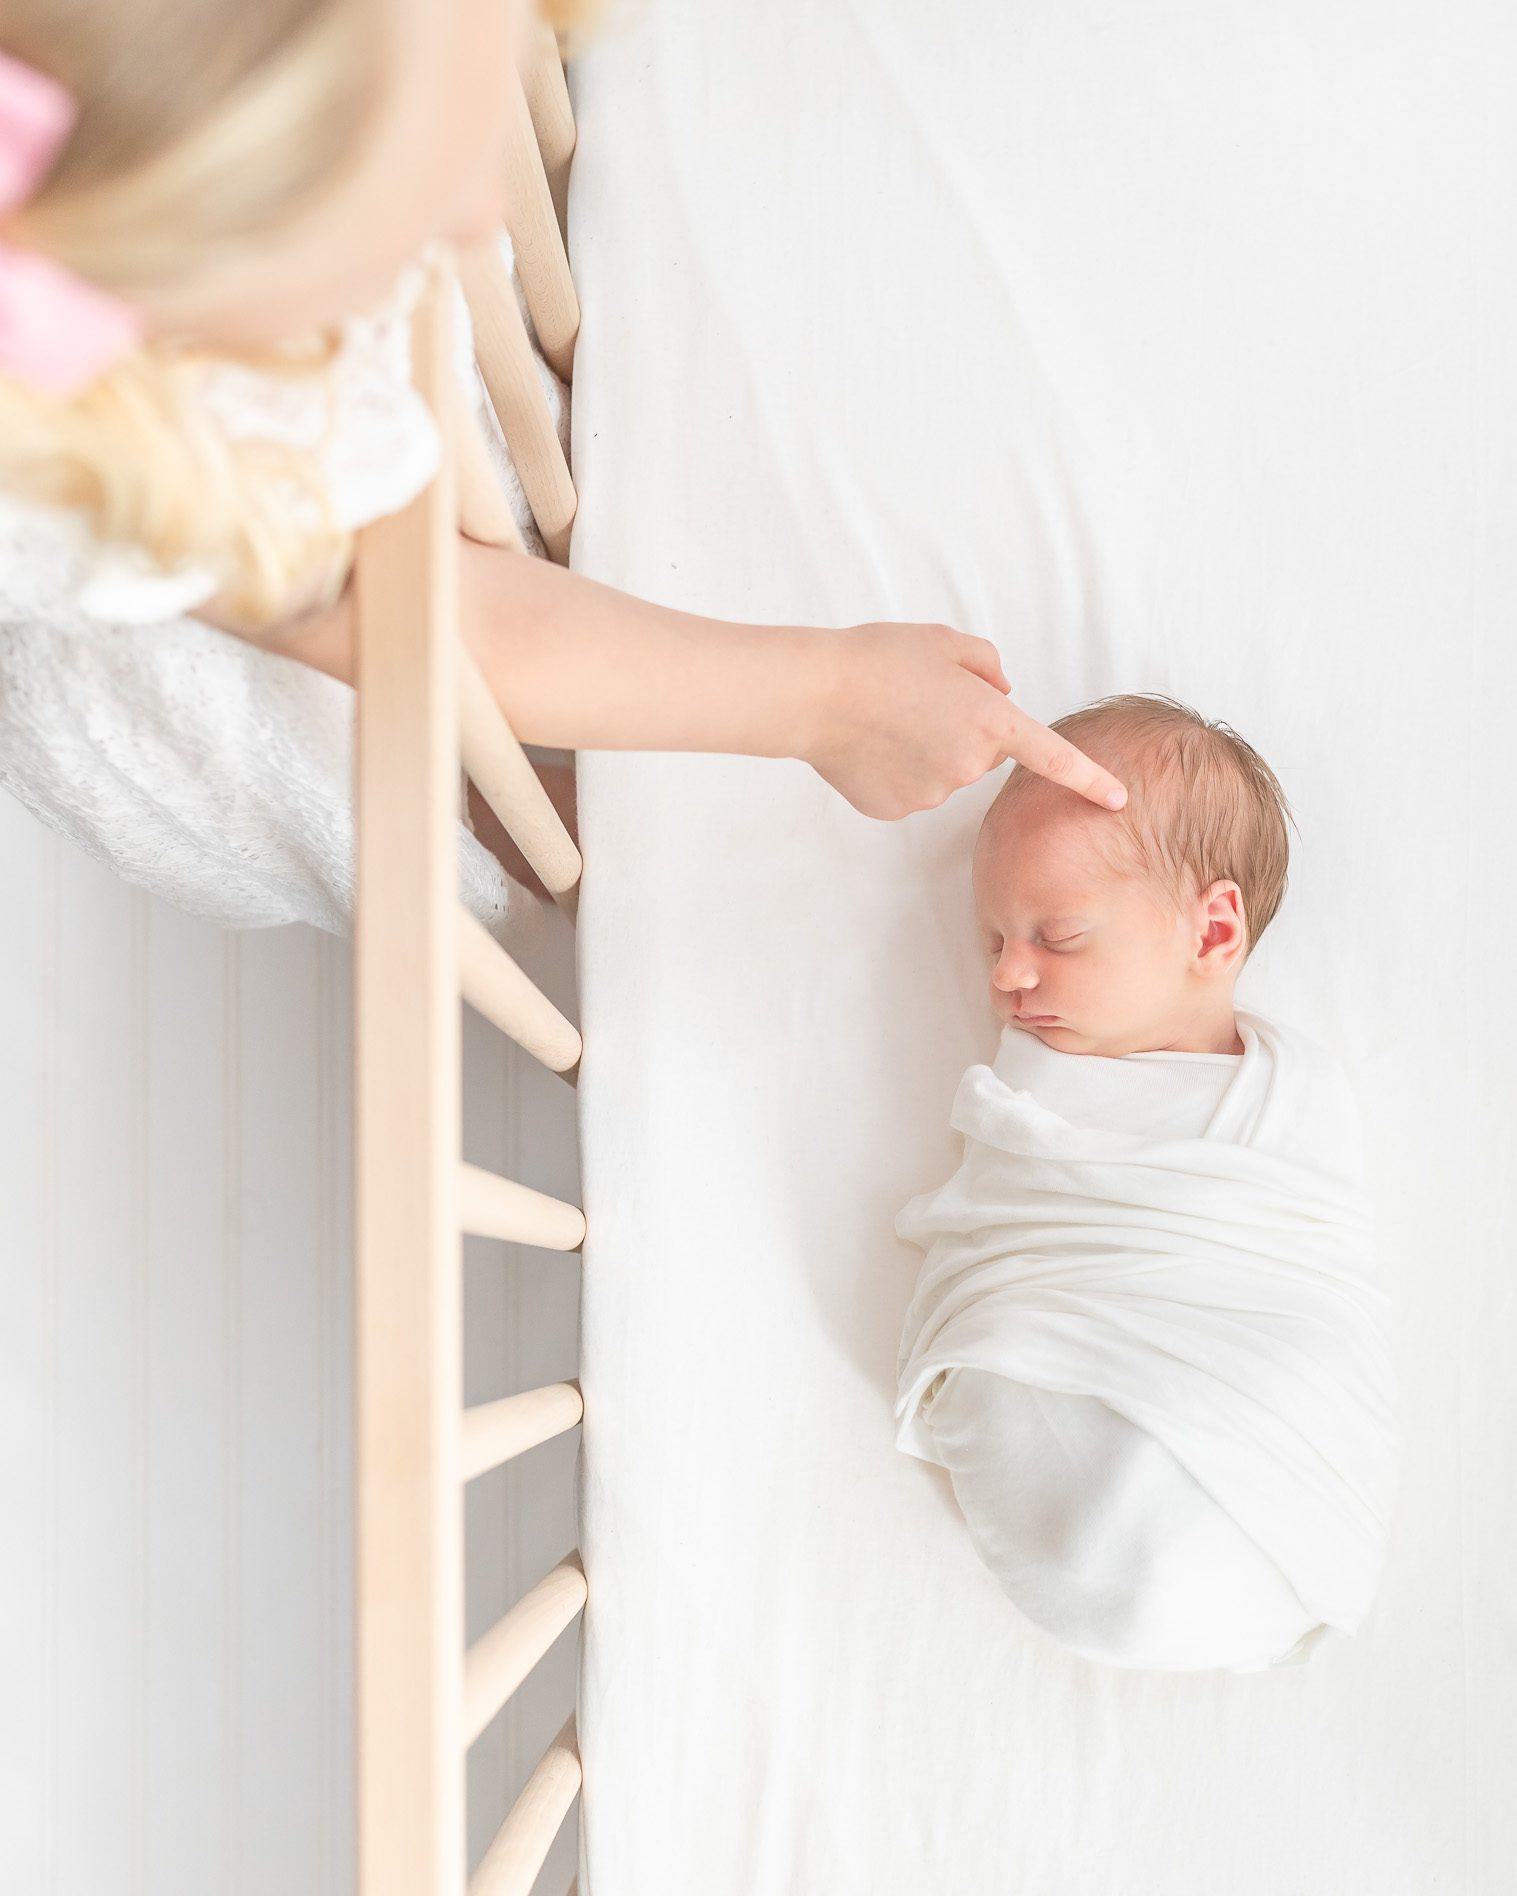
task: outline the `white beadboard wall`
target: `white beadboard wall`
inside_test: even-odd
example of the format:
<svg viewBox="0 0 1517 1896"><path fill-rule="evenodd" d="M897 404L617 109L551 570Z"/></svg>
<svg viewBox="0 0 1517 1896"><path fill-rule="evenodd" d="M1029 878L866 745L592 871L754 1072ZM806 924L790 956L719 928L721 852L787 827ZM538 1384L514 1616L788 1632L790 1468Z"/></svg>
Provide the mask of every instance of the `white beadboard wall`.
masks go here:
<svg viewBox="0 0 1517 1896"><path fill-rule="evenodd" d="M18 1896L339 1896L353 1890L349 1153L351 1033L347 944L299 927L234 934L189 919L132 890L0 795L0 1271L0 1889ZM576 1372L578 1262L470 1240L465 1259L465 1394L472 1403ZM576 1431L473 1485L467 1496L469 1637L475 1637L573 1544ZM465 1017L465 1155L563 1196L577 1195L572 1094L472 1017ZM471 1866L573 1702L577 1633L571 1631L469 1757ZM532 970L566 1010L572 1008L572 941L556 915ZM573 1815L537 1887L562 1892L573 1874Z"/></svg>

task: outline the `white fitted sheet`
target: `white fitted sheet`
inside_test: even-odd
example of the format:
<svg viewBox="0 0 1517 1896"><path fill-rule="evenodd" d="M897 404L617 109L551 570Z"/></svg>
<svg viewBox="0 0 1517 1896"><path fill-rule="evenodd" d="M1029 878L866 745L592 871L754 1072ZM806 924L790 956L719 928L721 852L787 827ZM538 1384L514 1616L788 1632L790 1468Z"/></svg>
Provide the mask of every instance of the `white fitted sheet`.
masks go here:
<svg viewBox="0 0 1517 1896"><path fill-rule="evenodd" d="M1280 772L1301 829L1287 898L1238 995L1340 1048L1362 1097L1398 1332L1408 1453L1393 1556L1366 1630L1308 1666L1246 1677L1121 1674L1071 1656L1015 1614L973 1553L944 1475L892 1447L894 1353L919 1257L891 1234L894 1212L956 1163L946 1110L963 1067L994 1048L966 900L966 849L994 783L897 826L869 823L796 763L597 755L582 759L585 1269L581 1526L591 1589L582 1672L585 1896L1147 1896L1462 1896L1504 1888L1517 1840L1505 1777L1517 1732L1513 1191L1517 1096L1509 733L1517 675L1516 29L1505 9L1468 0L1296 0L1240 10L1205 1L645 0L578 67L573 259L584 302L574 413L580 569L680 607L757 621L940 617L998 640L1020 701L1045 720L1109 690L1167 690L1243 731Z"/></svg>

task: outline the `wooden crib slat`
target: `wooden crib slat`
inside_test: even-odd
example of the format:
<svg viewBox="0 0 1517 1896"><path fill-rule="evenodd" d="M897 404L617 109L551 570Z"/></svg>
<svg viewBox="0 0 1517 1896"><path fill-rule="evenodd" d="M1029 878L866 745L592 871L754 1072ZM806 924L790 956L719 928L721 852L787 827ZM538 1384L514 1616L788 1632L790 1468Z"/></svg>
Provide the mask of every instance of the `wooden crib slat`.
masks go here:
<svg viewBox="0 0 1517 1896"><path fill-rule="evenodd" d="M584 1242L585 1218L580 1208L465 1162L459 1166L459 1226L466 1233L562 1251L574 1250Z"/></svg>
<svg viewBox="0 0 1517 1896"><path fill-rule="evenodd" d="M459 975L463 999L549 1069L571 1079L582 1052L581 1035L471 913L461 908L458 917Z"/></svg>
<svg viewBox="0 0 1517 1896"><path fill-rule="evenodd" d="M543 355L564 382L572 379L574 347L580 324L580 310L563 239L524 89L519 79L508 87L505 163L505 215L521 283Z"/></svg>
<svg viewBox="0 0 1517 1896"><path fill-rule="evenodd" d="M587 1592L585 1576L577 1553L560 1563L467 1651L464 1670L463 1732L465 1745L472 1745L583 1606Z"/></svg>
<svg viewBox="0 0 1517 1896"><path fill-rule="evenodd" d="M540 22L533 32L532 50L523 70L524 89L535 135L550 185L569 167L577 137L567 82L554 31Z"/></svg>
<svg viewBox="0 0 1517 1896"><path fill-rule="evenodd" d="M522 553L525 549L517 524L494 468L478 420L464 390L457 441L458 456L459 522L462 531L474 540Z"/></svg>
<svg viewBox="0 0 1517 1896"><path fill-rule="evenodd" d="M584 1403L578 1382L569 1381L547 1385L464 1410L459 1440L459 1478L466 1483L544 1442L572 1429L583 1417Z"/></svg>
<svg viewBox="0 0 1517 1896"><path fill-rule="evenodd" d="M456 500L451 469L451 285L434 280L414 318L415 383L434 410L443 442L440 475L405 511L363 529L357 541L357 916L355 962L355 1510L357 1886L365 1896L402 1896L462 1886L464 1875L464 1776L460 1768L463 1496L456 1479L461 1402L458 1190L460 1031L455 940L458 796L455 691L457 601Z"/></svg>
<svg viewBox="0 0 1517 1896"><path fill-rule="evenodd" d="M583 1781L572 1715L533 1771L468 1885L468 1896L531 1896L533 1885Z"/></svg>
<svg viewBox="0 0 1517 1896"><path fill-rule="evenodd" d="M493 241L464 252L458 262L459 279L469 307L480 370L528 502L551 559L566 564L577 497L507 268Z"/></svg>
<svg viewBox="0 0 1517 1896"><path fill-rule="evenodd" d="M576 908L575 891L583 868L580 854L472 656L462 647L459 653L459 697L462 757L469 776L558 904L572 921Z"/></svg>

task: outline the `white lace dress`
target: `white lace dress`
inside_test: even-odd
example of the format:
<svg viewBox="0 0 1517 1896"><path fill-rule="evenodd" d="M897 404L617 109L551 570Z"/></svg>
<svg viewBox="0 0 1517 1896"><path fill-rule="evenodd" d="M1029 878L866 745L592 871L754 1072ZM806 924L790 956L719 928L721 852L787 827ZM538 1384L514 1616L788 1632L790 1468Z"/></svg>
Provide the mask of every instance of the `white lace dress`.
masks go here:
<svg viewBox="0 0 1517 1896"><path fill-rule="evenodd" d="M0 498L0 783L39 818L135 883L183 910L233 928L305 921L340 934L351 932L354 882L352 778L354 695L350 687L292 659L278 657L195 619L192 613L218 590L213 576L196 570L164 575L132 549L95 544L76 517ZM409 381L409 312L421 279L413 272L381 313L346 324L328 386L310 386L228 364L206 374L206 402L218 425L234 435L320 452L329 504L341 525L352 528L399 508L431 478L438 448L432 420ZM464 823L459 830L459 895L498 938L513 938L536 907ZM484 429L528 547L541 547L473 362L471 330L460 297L456 338L463 385L473 390ZM567 426L565 391L543 364L539 367L562 431Z"/></svg>

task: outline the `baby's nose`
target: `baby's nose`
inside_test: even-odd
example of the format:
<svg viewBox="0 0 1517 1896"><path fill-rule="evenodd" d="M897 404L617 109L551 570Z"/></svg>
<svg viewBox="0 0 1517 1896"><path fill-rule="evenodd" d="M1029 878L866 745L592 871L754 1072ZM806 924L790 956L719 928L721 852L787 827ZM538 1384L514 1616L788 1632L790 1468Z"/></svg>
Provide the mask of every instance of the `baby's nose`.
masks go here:
<svg viewBox="0 0 1517 1896"><path fill-rule="evenodd" d="M1004 953L997 963L992 976L993 984L1003 992L1010 992L1016 989L1035 985L1035 979L1030 970L1020 965L1014 956Z"/></svg>

